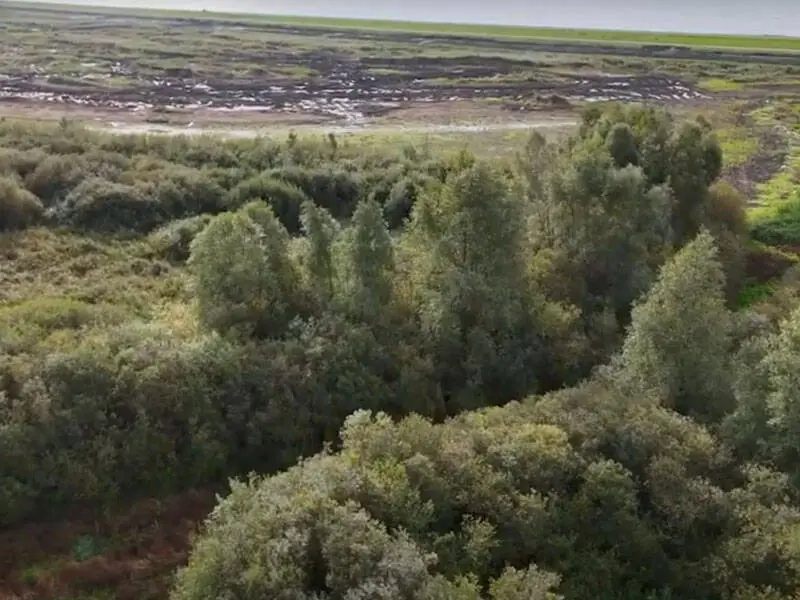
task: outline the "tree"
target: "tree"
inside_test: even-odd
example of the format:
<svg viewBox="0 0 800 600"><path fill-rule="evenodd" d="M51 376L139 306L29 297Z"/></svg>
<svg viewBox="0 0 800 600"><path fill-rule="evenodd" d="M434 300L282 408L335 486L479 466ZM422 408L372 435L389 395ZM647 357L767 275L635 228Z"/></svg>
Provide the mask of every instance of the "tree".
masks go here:
<svg viewBox="0 0 800 600"><path fill-rule="evenodd" d="M726 182L716 182L709 189L704 211L703 221L714 238L719 251L719 258L724 270L726 282L726 295L731 306L737 301L745 279L745 267L749 229L746 213L746 200L740 192Z"/></svg>
<svg viewBox="0 0 800 600"><path fill-rule="evenodd" d="M375 201L366 201L359 204L353 216L352 224L344 231L337 253L338 257L337 264L341 289L340 299L345 310L348 314L373 322L377 319L390 302L393 288L394 253L393 244L380 208Z"/></svg>
<svg viewBox="0 0 800 600"><path fill-rule="evenodd" d="M671 141L669 168L669 183L676 201L673 220L673 227L679 244L685 243L693 238L703 224L704 208L707 201L708 187L720 176L722 164L722 156L720 148L716 141L698 125L693 123L685 123Z"/></svg>
<svg viewBox="0 0 800 600"><path fill-rule="evenodd" d="M727 437L744 457L776 464L794 476L795 482L800 481L800 470L797 465L800 458L800 365L800 309L796 309L782 324L779 331L773 334L759 336L749 341L740 351L736 365L736 389L737 407L735 413L727 420L725 430Z"/></svg>
<svg viewBox="0 0 800 600"><path fill-rule="evenodd" d="M631 164L640 166L650 187L667 185L674 200L671 219L675 243L680 247L689 242L703 226L709 186L719 178L722 166L722 152L709 127L701 121L677 123L666 110L634 105L625 106L617 104L602 110L595 107L585 113L576 145L603 143L617 166L621 167Z"/></svg>
<svg viewBox="0 0 800 600"><path fill-rule="evenodd" d="M216 217L191 243L191 254L188 263L192 269L201 323L212 329L222 332L233 331L246 336L267 337L280 337L301 309L297 294L298 286L296 273L287 256L288 234L275 218L270 208L264 202L247 205L241 212L224 214Z"/></svg>
<svg viewBox="0 0 800 600"><path fill-rule="evenodd" d="M313 294L324 307L334 297L334 288L335 268L333 254L334 243L340 231L339 225L325 209L318 207L311 201L307 200L302 204L301 217L302 228L307 240L305 262L307 274L307 283Z"/></svg>
<svg viewBox="0 0 800 600"><path fill-rule="evenodd" d="M626 323L632 302L649 288L664 257L664 250L671 242L671 199L668 190L662 187L650 187L642 169L631 165L618 169L605 147L600 145L592 138L556 159L557 164L547 181L528 185L535 253L551 253L560 264L566 292L561 299L579 307L587 329L597 315L608 309L621 325ZM528 168L537 169L536 162Z"/></svg>
<svg viewBox="0 0 800 600"><path fill-rule="evenodd" d="M640 157L636 142L635 135L631 127L625 123L617 123L610 131L606 140L606 144L609 152L614 161L615 165L619 168L623 168L629 165L637 166L640 162Z"/></svg>
<svg viewBox="0 0 800 600"><path fill-rule="evenodd" d="M453 411L474 407L486 401L484 395L490 391L497 403L527 393L534 387L542 356L534 314L535 297L528 283L524 252L525 237L524 202L521 196L512 192L502 177L482 162L452 177L445 186L429 192L416 206L410 227L403 240L423 332L436 358L449 408Z"/></svg>
<svg viewBox="0 0 800 600"><path fill-rule="evenodd" d="M727 368L731 349L731 316L725 305L724 288L725 283L714 240L708 232L702 232L696 239L682 250L663 268L658 280L644 300L633 309L631 326L624 343L619 363L622 380L640 393L657 397L667 406L687 415L716 422L730 410L732 398Z"/></svg>

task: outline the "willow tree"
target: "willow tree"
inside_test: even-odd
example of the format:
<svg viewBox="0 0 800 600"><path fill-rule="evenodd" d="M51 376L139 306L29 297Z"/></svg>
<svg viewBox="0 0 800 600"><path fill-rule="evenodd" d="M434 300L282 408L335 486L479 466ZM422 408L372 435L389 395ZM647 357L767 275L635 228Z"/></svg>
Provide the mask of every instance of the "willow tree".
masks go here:
<svg viewBox="0 0 800 600"><path fill-rule="evenodd" d="M702 232L695 240L683 249L663 268L658 281L641 304L633 309L632 322L619 360L622 381L637 391L659 398L663 404L678 411L707 421L720 419L733 407L728 366L731 354L731 315L726 306L724 277L713 238L708 232Z"/></svg>
<svg viewBox="0 0 800 600"><path fill-rule="evenodd" d="M192 271L200 321L209 328L221 332L233 331L241 335L263 338L282 336L290 322L302 311L297 273L289 258L288 249L289 236L285 229L277 220L269 207L263 201L246 206L241 212L224 214L214 218L192 243L189 264Z"/></svg>
<svg viewBox="0 0 800 600"><path fill-rule="evenodd" d="M526 274L524 200L510 190L503 177L484 164L477 164L450 178L446 185L431 191L418 202L403 246L410 259L410 272L422 330L436 358L444 392L451 410L459 410L490 402L519 397L534 388L541 354Z"/></svg>

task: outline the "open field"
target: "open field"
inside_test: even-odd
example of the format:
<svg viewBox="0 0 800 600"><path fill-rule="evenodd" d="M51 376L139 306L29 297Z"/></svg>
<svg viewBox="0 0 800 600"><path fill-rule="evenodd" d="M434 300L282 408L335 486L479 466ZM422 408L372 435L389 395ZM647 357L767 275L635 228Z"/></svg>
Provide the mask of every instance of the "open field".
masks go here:
<svg viewBox="0 0 800 600"><path fill-rule="evenodd" d="M69 118L169 125L259 123L266 126L325 125L357 127L377 124L393 112L404 111L408 122L421 121L432 125L483 121L500 113L510 120L570 109L588 102L633 101L678 105L701 104L715 96L760 97L796 93L800 86L800 58L797 39L700 38L685 46L694 36L649 36L631 33L535 31L501 36L492 28L470 28L398 24L240 16L201 13L113 10L0 3L0 115ZM756 42L770 46L770 53L757 49Z"/></svg>

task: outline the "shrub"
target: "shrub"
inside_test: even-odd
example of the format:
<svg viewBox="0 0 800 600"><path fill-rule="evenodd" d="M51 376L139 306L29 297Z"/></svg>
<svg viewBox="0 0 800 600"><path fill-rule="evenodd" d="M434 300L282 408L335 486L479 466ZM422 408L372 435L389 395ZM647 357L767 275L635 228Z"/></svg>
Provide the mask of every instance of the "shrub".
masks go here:
<svg viewBox="0 0 800 600"><path fill-rule="evenodd" d="M11 354L33 350L34 346L58 331L69 330L83 330L91 327L117 325L123 322L127 317L124 310L113 305L96 305L71 299L59 298L38 298L0 309L0 352Z"/></svg>
<svg viewBox="0 0 800 600"><path fill-rule="evenodd" d="M422 414L432 414L426 403L430 391L408 386L414 378L367 329L341 321L327 321L303 327L296 339L243 345L214 335L186 341L160 327L131 324L93 333L75 347L32 359L24 370L26 374L13 380L0 361L0 383L4 401L0 405L0 527L30 517L55 513L79 503L95 506L137 494L166 492L220 480L234 474L285 469L301 457L320 451L326 442L336 443L338 430L348 415L360 408L393 410L397 407L411 407ZM72 306L61 317L85 321L87 315L70 314Z"/></svg>
<svg viewBox="0 0 800 600"><path fill-rule="evenodd" d="M15 149L5 148L0 148L0 175L16 175L23 179L35 170L39 164L45 159L47 155L43 150L39 148L23 151Z"/></svg>
<svg viewBox="0 0 800 600"><path fill-rule="evenodd" d="M717 182L710 187L706 207L706 218L709 226L715 229L722 228L740 236L746 235L748 228L746 210L746 200L740 192L726 182Z"/></svg>
<svg viewBox="0 0 800 600"><path fill-rule="evenodd" d="M388 202L393 188L404 177L406 170L405 166L401 164L397 164L387 167L375 168L361 172L360 180L362 191L362 199L372 199L382 206Z"/></svg>
<svg viewBox="0 0 800 600"><path fill-rule="evenodd" d="M43 206L39 199L20 185L17 180L8 177L0 176L0 231L9 231L23 229L39 221L43 214Z"/></svg>
<svg viewBox="0 0 800 600"><path fill-rule="evenodd" d="M197 540L188 567L179 574L173 600L239 597L243 580L255 597L276 597L283 591L296 598L484 598L477 589L467 595L444 591L450 583L467 581L491 591L493 600L554 599L548 590L557 585L566 598L727 598L725 591L748 588L783 590L773 597L791 597L800 586L795 551L783 541L796 530L798 513L782 496L786 487L780 476L763 469L738 469L730 464L721 445L703 428L647 401L593 385L498 408L469 413L438 426L414 415L396 424L384 414L354 413L342 430L342 453L317 456L282 474L234 484L232 493L220 503ZM434 576L441 593L430 593ZM508 567L527 569L527 575Z"/></svg>
<svg viewBox="0 0 800 600"><path fill-rule="evenodd" d="M17 396L9 398L11 409L0 426L0 487L9 490L0 501L0 523L24 515L47 514L79 502L115 501L121 494L170 489L212 476L226 459L224 448L218 447L223 420L209 403L212 398L205 373L210 371L199 357L205 350L204 344L186 344L155 328L130 327L110 330L105 337L92 337L76 349L51 355L33 365L35 375L28 379Z"/></svg>
<svg viewBox="0 0 800 600"><path fill-rule="evenodd" d="M265 173L263 173L239 184L230 194L229 204L231 208L238 208L253 201L262 200L268 203L277 217L291 235L300 232L300 213L302 204L310 198L299 188L293 184Z"/></svg>
<svg viewBox="0 0 800 600"><path fill-rule="evenodd" d="M351 173L331 168L325 169L311 169L293 166L270 172L276 177L292 184L299 188L318 205L328 210L334 218L341 219L351 217L359 200L360 190L359 183Z"/></svg>
<svg viewBox="0 0 800 600"><path fill-rule="evenodd" d="M171 168L164 171L154 173L154 185L153 194L161 212L167 220L178 219L203 214L215 214L224 210L226 203L226 196L224 190L206 171L188 168Z"/></svg>
<svg viewBox="0 0 800 600"><path fill-rule="evenodd" d="M211 215L205 214L190 217L167 224L150 235L150 241L158 257L174 263L184 263L189 259L191 243L212 219Z"/></svg>
<svg viewBox="0 0 800 600"><path fill-rule="evenodd" d="M70 155L50 155L40 162L33 172L26 177L25 182L28 189L42 199L47 206L51 205L64 199L69 192L88 176L86 166L81 156L72 154Z"/></svg>
<svg viewBox="0 0 800 600"><path fill-rule="evenodd" d="M425 186L431 179L426 177L406 177L397 182L392 188L387 202L384 207L384 214L390 229L394 229L400 227L410 216L413 208L417 200Z"/></svg>
<svg viewBox="0 0 800 600"><path fill-rule="evenodd" d="M85 180L72 191L58 208L55 214L58 222L79 228L103 232L128 231L147 232L163 221L156 201L146 190L140 187L110 182L101 178L93 177Z"/></svg>

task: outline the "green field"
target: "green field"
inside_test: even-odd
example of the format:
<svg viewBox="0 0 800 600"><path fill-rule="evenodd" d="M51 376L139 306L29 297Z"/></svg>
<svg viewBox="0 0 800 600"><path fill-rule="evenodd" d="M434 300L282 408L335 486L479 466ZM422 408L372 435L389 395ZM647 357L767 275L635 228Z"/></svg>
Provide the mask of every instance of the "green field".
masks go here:
<svg viewBox="0 0 800 600"><path fill-rule="evenodd" d="M779 36L744 36L709 34L690 34L682 33L527 27L496 25L335 18L317 17L245 14L198 11L121 8L35 3L44 8L64 10L65 6L88 13L116 14L143 17L203 18L211 17L215 20L230 20L323 28L352 29L466 36L539 40L568 41L594 43L665 45L695 47L800 52L800 38ZM0 11L6 8L30 7L31 3L0 2Z"/></svg>

